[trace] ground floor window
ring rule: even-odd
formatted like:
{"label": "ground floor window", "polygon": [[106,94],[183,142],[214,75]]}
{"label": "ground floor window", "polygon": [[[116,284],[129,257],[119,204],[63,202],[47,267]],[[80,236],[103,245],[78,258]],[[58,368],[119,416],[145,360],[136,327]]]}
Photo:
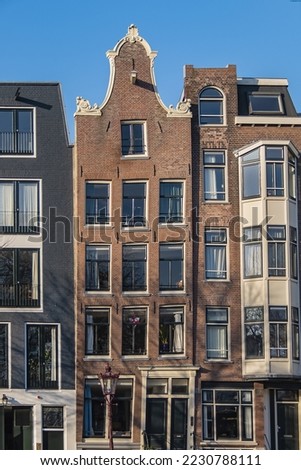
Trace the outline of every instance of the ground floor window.
{"label": "ground floor window", "polygon": [[[107,438],[106,407],[105,401],[102,392],[101,385],[97,379],[88,379],[85,384],[84,411],[84,420],[83,433],[84,437],[94,437]],[[112,419],[113,437],[131,437],[132,429],[132,410],[133,388],[133,383],[132,379],[122,378],[118,380],[115,397],[112,406]]]}
{"label": "ground floor window", "polygon": [[45,406],[42,409],[43,440],[43,450],[64,450],[64,434],[63,411],[63,407]]}
{"label": "ground floor window", "polygon": [[202,400],[203,440],[243,440],[241,441],[253,440],[253,394],[252,390],[227,390],[218,389],[214,390],[202,390]]}

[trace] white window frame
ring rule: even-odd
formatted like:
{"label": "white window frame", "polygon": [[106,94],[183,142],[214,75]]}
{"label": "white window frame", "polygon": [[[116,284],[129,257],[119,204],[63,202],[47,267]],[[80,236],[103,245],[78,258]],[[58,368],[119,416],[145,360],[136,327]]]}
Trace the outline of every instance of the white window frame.
{"label": "white window frame", "polygon": [[33,153],[31,154],[24,154],[26,155],[13,153],[11,154],[0,154],[0,158],[6,159],[7,158],[26,158],[24,159],[31,158],[36,158],[37,156],[37,149],[36,151],[37,145],[36,140],[37,136],[36,123],[36,108],[32,107],[19,107],[9,106],[7,107],[0,107],[0,110],[25,110],[32,111],[32,115],[33,137]]}
{"label": "white window frame", "polygon": [[[203,149],[203,160],[202,164],[203,168],[203,193],[204,201],[211,204],[215,203],[222,204],[228,202],[228,196],[227,179],[228,181],[227,174],[227,154],[226,150],[222,149]],[[206,176],[207,170],[217,170],[219,169],[223,169],[223,176],[224,182],[223,180],[224,189],[223,193],[224,197],[223,199],[206,197],[207,192],[205,190],[206,180]],[[217,154],[215,153],[223,154],[224,160],[223,164],[211,163],[205,163],[205,154]],[[212,192],[209,193],[212,194]],[[215,193],[218,194],[218,192]]]}
{"label": "white window frame", "polygon": [[[144,120],[123,120],[120,122],[121,154],[121,158],[126,160],[133,159],[144,159],[149,158],[148,155],[147,134],[147,130],[146,121]],[[144,151],[139,153],[123,153],[122,132],[122,126],[125,125],[136,125],[134,124],[138,124],[142,126],[143,136],[143,143]]]}
{"label": "white window frame", "polygon": [[[229,252],[228,254],[229,248],[229,242],[228,229],[224,227],[217,227],[205,227],[205,233],[204,231],[205,239],[205,280],[209,282],[224,282],[229,280]],[[221,271],[209,269],[207,269],[207,248],[211,247],[224,247],[225,259],[225,270]],[[226,241],[220,242],[206,242],[206,232],[214,232],[212,231],[220,232],[224,232],[226,237]],[[225,273],[224,277],[208,277],[208,272],[217,272]]]}
{"label": "white window frame", "polygon": [[[99,180],[86,180],[85,183],[85,211],[84,218],[85,224],[86,226],[101,227],[105,227],[112,226],[112,183],[111,181]],[[109,198],[108,207],[108,222],[102,223],[87,223],[87,184],[91,184],[108,185],[109,187],[109,192],[108,190],[109,195],[108,200]]]}

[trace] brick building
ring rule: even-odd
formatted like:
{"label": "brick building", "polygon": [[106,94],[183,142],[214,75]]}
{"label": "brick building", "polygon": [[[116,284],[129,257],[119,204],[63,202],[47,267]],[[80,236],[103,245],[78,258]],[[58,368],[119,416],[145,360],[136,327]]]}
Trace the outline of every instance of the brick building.
{"label": "brick building", "polygon": [[75,401],[74,295],[73,288],[72,195],[72,149],[68,141],[60,85],[56,83],[0,83],[0,398],[0,449],[9,450],[53,449],[73,449],[75,444],[74,419]]}
{"label": "brick building", "polygon": [[77,338],[77,448],[108,448],[106,409],[98,376],[109,362],[114,372],[120,373],[113,410],[113,432],[115,448],[135,449],[144,447],[169,449],[216,448],[249,448],[300,449],[300,308],[298,230],[299,220],[297,170],[301,139],[301,119],[296,112],[289,94],[287,81],[274,79],[239,79],[233,65],[220,69],[198,69],[186,65],[183,98],[176,108],[164,106],[158,94],[153,73],[154,53],[133,24],[127,34],[107,55],[111,69],[107,93],[101,106],[91,105],[85,98],[78,98],[75,118],[76,140],[74,152],[75,212],[78,222],[75,259]]}

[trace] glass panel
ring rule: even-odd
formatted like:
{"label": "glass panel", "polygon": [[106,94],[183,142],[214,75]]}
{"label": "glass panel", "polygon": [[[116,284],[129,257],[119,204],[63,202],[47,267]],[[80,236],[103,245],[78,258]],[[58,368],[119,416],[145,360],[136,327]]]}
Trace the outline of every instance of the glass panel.
{"label": "glass panel", "polygon": [[122,354],[127,355],[133,355],[135,354],[140,355],[146,354],[146,309],[135,309],[125,308],[123,311],[122,336]]}
{"label": "glass panel", "polygon": [[110,256],[110,251],[108,246],[86,246],[86,290],[109,290],[109,278]]}
{"label": "glass panel", "polygon": [[109,309],[86,309],[86,354],[106,355],[109,354]]}
{"label": "glass panel", "polygon": [[264,323],[257,323],[253,322],[255,323],[245,325],[246,345],[246,358],[252,358],[256,357],[260,358],[264,357]]}
{"label": "glass panel", "polygon": [[187,449],[187,399],[179,398],[173,398],[171,405],[171,444],[170,449],[172,450],[179,449],[183,450]]}
{"label": "glass panel", "polygon": [[280,95],[259,95],[261,94],[256,95],[254,94],[249,96],[251,112],[256,113],[282,113],[282,108],[280,104],[280,99],[281,99]]}
{"label": "glass panel", "polygon": [[235,439],[239,438],[239,406],[216,406],[216,436],[217,440]]}
{"label": "glass panel", "polygon": [[272,321],[287,321],[287,308],[285,307],[269,307],[269,320]]}
{"label": "glass panel", "polygon": [[216,403],[239,403],[239,393],[238,391],[228,390],[217,390],[216,389],[215,394]]}
{"label": "glass panel", "polygon": [[184,325],[183,312],[183,308],[160,308],[160,319],[159,342],[159,350],[160,354],[172,354],[170,353],[178,354],[184,352],[184,333],[183,329]]}
{"label": "glass panel", "polygon": [[97,223],[101,224],[109,222],[109,184],[103,183],[86,183],[86,223],[94,224]]}
{"label": "glass panel", "polygon": [[167,393],[167,389],[168,383],[167,379],[147,379],[147,393],[150,394],[163,394]]}
{"label": "glass panel", "polygon": [[42,422],[43,428],[60,429],[64,428],[63,427],[63,407],[49,407],[43,406],[42,411]]}
{"label": "glass panel", "polygon": [[201,93],[201,98],[221,98],[223,97],[222,93],[218,90],[214,88],[205,88]]}
{"label": "glass panel", "polygon": [[243,166],[242,170],[243,174],[243,198],[259,197],[261,193],[260,188],[260,164],[254,164],[250,165]]}
{"label": "glass panel", "polygon": [[123,290],[127,291],[142,290],[146,290],[146,245],[123,245],[123,263],[122,267],[123,279]]}
{"label": "glass panel", "polygon": [[265,152],[266,156],[266,160],[284,160],[283,147],[266,147]]}
{"label": "glass panel", "polygon": [[166,449],[167,446],[166,441],[167,426],[166,428],[167,420],[167,399],[162,399],[148,398],[146,406],[146,428],[145,443],[145,447],[149,449]]}
{"label": "glass panel", "polygon": [[178,379],[174,378],[173,380],[172,378],[172,393],[175,394],[188,394],[188,379]]}

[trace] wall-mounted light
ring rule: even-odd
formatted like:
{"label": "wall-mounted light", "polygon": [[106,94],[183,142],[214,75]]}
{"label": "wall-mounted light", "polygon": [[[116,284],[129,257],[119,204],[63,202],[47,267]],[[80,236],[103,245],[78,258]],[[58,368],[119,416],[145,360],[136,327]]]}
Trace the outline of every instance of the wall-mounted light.
{"label": "wall-mounted light", "polygon": [[8,402],[8,398],[5,393],[4,395],[3,393],[2,398],[2,403],[3,407],[7,406]]}
{"label": "wall-mounted light", "polygon": [[137,71],[133,70],[132,70],[130,74],[130,82],[133,84],[135,84],[137,79]]}

